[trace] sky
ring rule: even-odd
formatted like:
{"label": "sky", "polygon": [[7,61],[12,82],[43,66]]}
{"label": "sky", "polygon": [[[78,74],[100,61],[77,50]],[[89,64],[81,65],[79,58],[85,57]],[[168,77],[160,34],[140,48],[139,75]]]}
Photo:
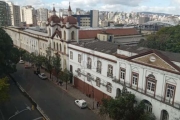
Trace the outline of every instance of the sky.
{"label": "sky", "polygon": [[166,13],[176,15],[180,15],[180,0],[7,0],[10,1],[17,5],[23,6],[27,5],[31,5],[36,8],[45,8],[52,9],[54,3],[55,8],[58,9],[67,9],[70,1],[71,8],[75,13],[75,9],[78,8],[85,10],[91,10],[110,11],[114,11],[135,12],[151,12]]}

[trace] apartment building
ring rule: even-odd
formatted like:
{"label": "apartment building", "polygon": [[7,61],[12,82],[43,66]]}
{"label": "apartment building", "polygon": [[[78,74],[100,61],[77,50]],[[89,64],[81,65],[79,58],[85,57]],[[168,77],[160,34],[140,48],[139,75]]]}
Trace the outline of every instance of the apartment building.
{"label": "apartment building", "polygon": [[20,26],[21,19],[20,18],[20,6],[16,5],[15,5],[11,2],[7,2],[7,3],[9,7],[11,20],[11,25],[14,26]]}
{"label": "apartment building", "polygon": [[46,26],[46,22],[48,17],[48,9],[44,8],[40,8],[36,10],[37,14],[37,24],[42,27],[45,27]]}
{"label": "apartment building", "polygon": [[31,6],[30,5],[28,6],[23,6],[21,9],[21,22],[27,22],[25,23],[29,26],[36,26],[37,25],[37,21],[35,9]]}
{"label": "apartment building", "polygon": [[4,1],[0,1],[0,26],[10,26],[11,24],[10,10],[8,4]]}

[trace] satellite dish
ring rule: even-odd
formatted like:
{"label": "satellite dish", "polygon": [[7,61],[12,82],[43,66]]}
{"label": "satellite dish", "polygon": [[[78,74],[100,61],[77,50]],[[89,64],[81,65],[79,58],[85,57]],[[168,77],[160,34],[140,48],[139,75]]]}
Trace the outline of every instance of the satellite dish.
{"label": "satellite dish", "polygon": [[150,62],[155,62],[156,60],[156,58],[154,56],[150,56],[150,60],[149,58]]}

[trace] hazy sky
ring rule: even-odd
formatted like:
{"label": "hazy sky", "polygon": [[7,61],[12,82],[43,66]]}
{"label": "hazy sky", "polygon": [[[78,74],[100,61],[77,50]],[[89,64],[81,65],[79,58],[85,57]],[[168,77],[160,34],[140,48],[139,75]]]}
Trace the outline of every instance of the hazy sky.
{"label": "hazy sky", "polygon": [[155,12],[167,13],[174,14],[180,14],[180,0],[69,0],[69,1],[67,0],[8,0],[15,4],[22,5],[20,6],[27,5],[31,5],[36,8],[44,7],[45,8],[52,9],[53,4],[55,4],[55,7],[58,8],[62,8],[67,9],[69,2],[70,1],[71,6],[72,10],[76,10],[74,9],[79,8],[86,10],[92,10],[90,9],[109,11],[120,11],[129,12],[133,11],[138,12],[142,11]]}

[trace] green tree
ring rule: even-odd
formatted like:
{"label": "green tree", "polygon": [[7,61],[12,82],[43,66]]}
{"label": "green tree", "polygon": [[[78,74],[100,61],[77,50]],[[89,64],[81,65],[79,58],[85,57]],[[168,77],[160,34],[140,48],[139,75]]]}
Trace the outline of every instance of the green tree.
{"label": "green tree", "polygon": [[4,102],[9,99],[9,93],[8,95],[9,89],[8,78],[6,77],[2,78],[0,80],[0,97],[1,95],[0,99],[0,103]]}
{"label": "green tree", "polygon": [[66,83],[66,89],[67,91],[67,86],[68,80],[69,82],[72,75],[72,73],[66,69],[63,70],[65,71],[61,71],[60,75],[60,79]]}
{"label": "green tree", "polygon": [[53,56],[53,61],[52,59],[53,63],[53,67],[55,71],[57,79],[58,81],[59,74],[61,70],[61,60],[59,55],[57,53],[54,58]]}
{"label": "green tree", "polygon": [[179,32],[180,30],[180,25],[172,27],[166,27],[162,28],[155,34],[149,35],[147,36],[147,40],[141,41],[140,41],[138,45],[141,46],[150,48],[155,49],[166,51],[180,53],[180,38],[179,40],[180,36]]}
{"label": "green tree", "polygon": [[39,71],[40,69],[43,64],[44,62],[45,64],[46,58],[46,57],[39,55],[35,57],[35,64],[38,69],[39,67]]}
{"label": "green tree", "polygon": [[13,42],[10,36],[1,28],[0,29],[0,77],[5,74],[9,74],[15,72],[16,70],[16,64],[18,63],[20,56],[19,50],[13,46]]}
{"label": "green tree", "polygon": [[[135,96],[134,94],[131,94],[127,92],[123,92],[125,93],[115,99],[112,98],[108,99],[103,99],[102,101],[102,105],[100,109],[100,115],[104,116],[105,114],[114,120],[134,120],[135,117],[136,119],[137,120],[155,120],[155,117],[150,113],[146,113],[144,110],[145,106],[143,102],[140,102],[140,103],[136,105]],[[125,89],[124,89],[125,91],[127,90]]]}
{"label": "green tree", "polygon": [[50,75],[50,79],[51,78],[52,70],[53,70],[52,59],[51,46],[51,44],[50,44],[47,49],[46,52],[46,58],[44,62],[44,64],[46,68]]}

